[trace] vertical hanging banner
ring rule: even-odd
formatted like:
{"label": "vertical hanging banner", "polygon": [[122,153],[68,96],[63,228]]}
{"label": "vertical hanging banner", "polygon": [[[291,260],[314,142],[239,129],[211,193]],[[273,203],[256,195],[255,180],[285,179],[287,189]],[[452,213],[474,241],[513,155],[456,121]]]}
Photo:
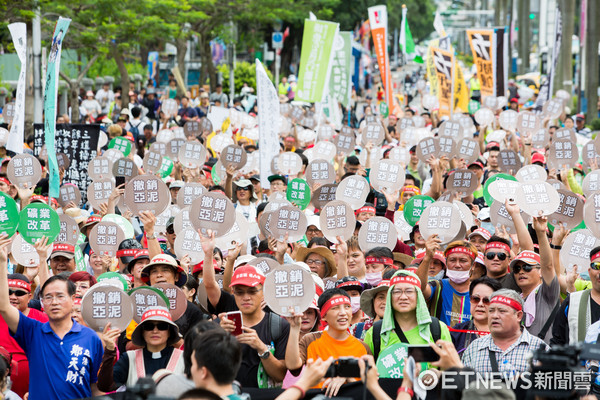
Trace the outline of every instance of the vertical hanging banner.
{"label": "vertical hanging banner", "polygon": [[506,80],[508,64],[507,55],[505,51],[506,46],[505,41],[504,28],[494,28],[492,29],[467,29],[467,34],[474,59],[474,62],[477,66],[478,78],[481,85],[481,93],[482,101],[487,96],[504,96],[506,92],[507,81]]}
{"label": "vertical hanging banner", "polygon": [[270,188],[270,184],[267,178],[271,175],[271,162],[275,156],[279,154],[280,147],[278,137],[278,131],[280,114],[279,109],[279,101],[276,89],[267,74],[261,62],[256,58],[256,76],[258,107],[259,141],[259,149],[260,160],[259,165],[262,188]]}
{"label": "vertical hanging banner", "polygon": [[8,26],[17,55],[21,63],[21,67],[17,87],[16,95],[14,116],[6,147],[9,150],[18,154],[23,153],[24,134],[25,101],[27,60],[26,55],[27,31],[25,23],[13,23]]}
{"label": "vertical hanging banner", "polygon": [[453,75],[454,58],[453,53],[448,51],[437,48],[431,48],[432,55],[431,56],[436,71],[438,86],[439,112],[439,116],[451,116],[452,112],[453,94]]}
{"label": "vertical hanging banner", "polygon": [[373,40],[375,53],[377,58],[381,78],[385,93],[385,100],[393,113],[396,113],[397,106],[393,99],[393,86],[391,80],[391,72],[389,62],[389,56],[387,46],[387,32],[388,26],[387,7],[384,5],[373,6],[368,8],[369,21]]}
{"label": "vertical hanging banner", "polygon": [[462,69],[459,65],[455,57],[454,64],[454,98],[453,111],[456,112],[467,113],[468,109],[469,99],[470,101],[469,91],[465,81]]}
{"label": "vertical hanging banner", "polygon": [[560,50],[562,38],[562,14],[559,8],[557,6],[555,16],[555,38],[554,45],[552,49],[552,58],[549,72],[548,72],[546,81],[541,85],[536,102],[536,109],[541,110],[545,102],[551,98],[553,93],[553,82],[555,73],[557,66]]}
{"label": "vertical hanging banner", "polygon": [[339,32],[334,41],[334,53],[332,61],[330,78],[329,83],[329,92],[335,100],[339,102],[346,108],[350,100],[351,86],[351,74],[352,32]]}
{"label": "vertical hanging banner", "polygon": [[44,95],[44,119],[45,141],[47,150],[49,167],[49,197],[58,198],[59,194],[60,179],[56,155],[55,143],[56,113],[60,64],[62,44],[70,23],[70,19],[60,17],[57,22],[54,32],[47,65],[47,70],[46,83]]}
{"label": "vertical hanging banner", "polygon": [[314,103],[323,101],[324,91],[327,86],[327,81],[334,43],[339,24],[331,22],[325,21],[305,19],[298,80],[296,95],[296,100]]}
{"label": "vertical hanging banner", "polygon": [[433,60],[433,53],[432,49],[439,47],[439,39],[434,39],[429,42],[428,48],[428,56],[426,59],[426,67],[428,80],[430,84],[430,94],[437,96],[438,92],[438,86],[436,69]]}

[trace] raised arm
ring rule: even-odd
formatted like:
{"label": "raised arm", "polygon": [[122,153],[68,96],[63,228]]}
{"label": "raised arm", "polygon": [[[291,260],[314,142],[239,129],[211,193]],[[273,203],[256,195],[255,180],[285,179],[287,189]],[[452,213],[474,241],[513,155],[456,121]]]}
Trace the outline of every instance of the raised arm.
{"label": "raised arm", "polygon": [[533,241],[530,235],[526,225],[523,219],[520,214],[520,207],[516,204],[510,204],[507,198],[505,202],[505,207],[513,221],[518,239],[520,247],[520,251],[527,250],[534,251]]}
{"label": "raised arm", "polygon": [[9,298],[8,275],[7,267],[8,263],[8,247],[12,240],[5,234],[1,234],[0,237],[0,314],[6,323],[12,333],[16,333],[18,327],[20,315],[18,310],[10,304]]}
{"label": "raised arm", "polygon": [[151,211],[140,211],[139,216],[140,220],[143,224],[146,237],[148,244],[148,250],[150,259],[162,253],[162,250],[158,241],[158,238],[155,231],[156,217]]}
{"label": "raised arm", "polygon": [[47,261],[53,245],[52,243],[48,243],[48,237],[44,237],[35,242],[34,247],[39,257],[39,265],[38,270],[39,284],[40,288],[46,281],[49,277],[48,261]]}
{"label": "raised arm", "polygon": [[430,265],[434,259],[435,251],[439,249],[441,241],[437,234],[432,234],[426,241],[425,245],[426,251],[423,259],[419,265],[417,271],[417,275],[421,281],[421,289],[426,300],[431,296],[431,287],[428,282],[428,270]]}
{"label": "raised arm", "polygon": [[539,217],[534,217],[533,222],[533,226],[537,234],[541,264],[541,274],[545,283],[549,286],[556,275],[555,269],[553,268],[552,253],[546,233],[547,223],[547,217],[543,216]]}
{"label": "raised arm", "polygon": [[303,365],[303,361],[301,357],[299,348],[301,321],[302,323],[302,314],[298,314],[292,313],[292,317],[286,318],[290,325],[290,329],[285,355],[285,363],[287,368],[293,373],[299,371]]}
{"label": "raised arm", "polygon": [[204,236],[199,232],[202,248],[205,254],[203,272],[203,284],[205,285],[208,301],[216,308],[221,296],[221,290],[216,280],[213,266],[213,253],[215,246],[215,235],[210,229],[208,232],[209,237]]}
{"label": "raised arm", "polygon": [[339,235],[336,238],[338,242],[334,245],[336,250],[335,256],[334,254],[337,267],[337,278],[341,279],[349,274],[347,266],[347,261],[348,247],[345,240],[344,242]]}

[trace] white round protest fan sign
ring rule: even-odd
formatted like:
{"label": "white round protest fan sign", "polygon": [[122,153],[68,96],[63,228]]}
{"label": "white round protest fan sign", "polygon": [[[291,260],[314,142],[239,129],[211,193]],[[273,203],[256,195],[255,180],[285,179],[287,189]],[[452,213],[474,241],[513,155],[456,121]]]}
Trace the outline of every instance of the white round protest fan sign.
{"label": "white round protest fan sign", "polygon": [[11,245],[11,253],[19,265],[29,268],[39,266],[40,262],[39,256],[34,246],[25,241],[21,236],[17,234],[13,238]]}
{"label": "white round protest fan sign", "polygon": [[[494,201],[490,208],[490,221],[498,231],[502,225],[504,226],[508,234],[512,234],[516,233],[515,227],[512,218],[509,214],[504,204],[498,201]],[[521,210],[520,214],[526,224],[527,224],[531,217],[522,210]]]}
{"label": "white round protest fan sign", "polygon": [[318,141],[313,148],[313,155],[321,159],[327,160],[329,161],[333,160],[336,154],[337,149],[335,144],[331,142],[323,141]]}
{"label": "white round protest fan sign", "polygon": [[553,188],[549,183],[541,181],[530,181],[522,184],[517,190],[515,199],[520,208],[528,214],[534,217],[550,215],[556,211],[560,204],[560,198],[556,189]]}
{"label": "white round protest fan sign", "polygon": [[404,216],[403,211],[396,211],[394,214],[394,224],[397,230],[398,234],[398,238],[403,241],[407,241],[410,240],[410,235],[412,232],[413,226],[407,223]]}
{"label": "white round protest fan sign", "polygon": [[419,225],[421,234],[426,239],[436,233],[443,244],[447,244],[455,238],[461,229],[461,219],[459,210],[451,203],[443,201],[438,201],[429,205],[422,213]]}
{"label": "white round protest fan sign", "polygon": [[287,242],[294,242],[300,240],[305,235],[307,227],[307,218],[303,211],[294,206],[284,206],[273,212],[270,229],[274,238],[282,242],[288,234]]}
{"label": "white round protest fan sign", "polygon": [[496,201],[504,204],[506,200],[514,200],[518,189],[521,185],[521,183],[516,181],[501,179],[497,179],[489,184],[488,189],[489,194]]}
{"label": "white round protest fan sign", "polygon": [[195,140],[193,141],[187,141],[179,148],[178,157],[179,161],[184,168],[201,168],[204,164],[206,157],[207,150],[199,141]]}
{"label": "white round protest fan sign", "polygon": [[359,175],[351,175],[342,180],[339,184],[335,193],[335,200],[342,200],[346,202],[355,210],[363,206],[369,193],[370,189],[368,181],[363,177]]}
{"label": "white round protest fan sign", "polygon": [[163,129],[158,132],[156,136],[156,142],[159,143],[167,143],[175,138],[172,130],[167,129]]}
{"label": "white round protest fan sign", "polygon": [[362,251],[366,252],[376,247],[386,247],[392,251],[396,245],[398,238],[398,234],[395,226],[391,221],[384,217],[372,217],[365,221],[359,231],[358,237],[359,245]]}
{"label": "white round protest fan sign", "polygon": [[233,249],[238,245],[243,243],[247,241],[248,237],[249,227],[249,223],[245,216],[239,211],[236,211],[236,216],[235,221],[232,227],[225,235],[220,237],[215,240],[217,247],[222,250],[229,250]]}
{"label": "white round protest fan sign", "polygon": [[518,114],[515,110],[504,110],[499,115],[499,123],[503,130],[512,131],[516,130]]}
{"label": "white round protest fan sign", "polygon": [[226,134],[218,134],[213,137],[210,141],[210,145],[211,149],[217,153],[221,153],[225,147],[230,146],[228,145],[233,145],[234,143],[232,138]]}
{"label": "white round protest fan sign", "polygon": [[356,220],[354,212],[350,205],[343,201],[335,200],[326,204],[321,210],[319,220],[321,230],[327,239],[333,243],[337,243],[337,237],[340,236],[345,241],[349,239],[353,236],[356,224]]}
{"label": "white round protest fan sign", "polygon": [[486,139],[488,143],[495,142],[500,144],[505,138],[507,134],[507,132],[503,130],[496,130],[494,131],[493,131],[487,135]]}
{"label": "white round protest fan sign", "polygon": [[384,189],[390,194],[398,190],[404,185],[405,177],[405,172],[399,162],[387,159],[382,159],[375,163],[369,174],[370,182],[374,189],[382,193]]}
{"label": "white round protest fan sign", "polygon": [[297,153],[293,152],[286,152],[279,154],[277,161],[277,165],[279,172],[285,175],[294,175],[298,173],[301,169],[303,164],[301,157]]}
{"label": "white round protest fan sign", "polygon": [[582,229],[571,233],[565,238],[560,251],[560,263],[568,272],[577,266],[577,272],[581,273],[588,270],[590,263],[590,251],[597,246],[600,245],[600,240],[588,229]]}
{"label": "white round protest fan sign", "polygon": [[[317,133],[318,140],[323,141],[332,141],[332,140],[336,133],[332,126],[328,125],[321,125],[317,130],[316,135]],[[314,140],[314,137],[313,139],[310,140]],[[313,132],[315,131],[310,131]]]}
{"label": "white round protest fan sign", "polygon": [[[548,223],[556,227],[557,225],[561,224],[565,225],[568,230],[570,230],[578,226],[584,218],[584,201],[580,196],[570,191],[559,189],[558,191],[560,199],[560,204],[558,209],[553,214],[548,217]],[[591,211],[595,213],[595,210]]]}
{"label": "white round protest fan sign", "polygon": [[290,308],[296,314],[301,314],[309,308],[313,301],[316,293],[316,288],[310,272],[299,265],[293,264],[285,264],[275,268],[266,276],[264,284],[265,302],[273,312],[286,317],[291,317]]}
{"label": "white round protest fan sign", "polygon": [[494,115],[493,111],[488,108],[481,108],[475,112],[474,116],[477,123],[482,126],[489,126],[492,122],[494,119]]}
{"label": "white round protest fan sign", "polygon": [[498,108],[498,102],[497,97],[491,96],[485,96],[487,97],[483,98],[482,105],[483,106],[488,108],[492,110],[497,110]]}
{"label": "white round protest fan sign", "polygon": [[585,196],[589,197],[595,192],[600,191],[600,168],[587,174],[582,183],[582,190]]}
{"label": "white round protest fan sign", "polygon": [[167,99],[162,102],[161,106],[161,110],[167,115],[171,117],[175,117],[177,114],[178,109],[178,105],[176,101],[173,99]]}
{"label": "white round protest fan sign", "polygon": [[204,260],[205,253],[202,249],[200,236],[196,230],[192,228],[184,228],[182,231],[178,231],[174,243],[174,249],[178,259],[182,259],[187,254],[191,259],[191,264],[194,265],[199,263]]}
{"label": "white round protest fan sign", "polygon": [[399,146],[400,147],[394,147],[388,154],[388,159],[391,160],[396,161],[403,165],[407,165],[410,161],[410,155],[409,150],[407,147],[403,147]]}
{"label": "white round protest fan sign", "polygon": [[193,201],[190,210],[190,220],[195,228],[204,236],[208,236],[208,230],[212,230],[216,238],[225,235],[231,228],[235,222],[235,209],[233,204],[230,199],[223,194],[216,192],[208,192]]}
{"label": "white round protest fan sign", "polygon": [[547,174],[546,170],[542,167],[538,165],[534,164],[524,166],[518,170],[515,176],[519,182],[524,183],[531,181],[546,181],[548,175]]}

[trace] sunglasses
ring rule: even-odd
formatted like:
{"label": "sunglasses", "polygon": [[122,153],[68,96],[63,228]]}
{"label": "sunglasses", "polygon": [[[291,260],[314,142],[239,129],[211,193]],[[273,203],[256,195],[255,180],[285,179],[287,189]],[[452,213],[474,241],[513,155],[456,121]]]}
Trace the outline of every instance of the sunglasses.
{"label": "sunglasses", "polygon": [[9,295],[15,295],[18,297],[22,297],[28,294],[30,294],[26,291],[22,290],[17,290],[9,289]]}
{"label": "sunglasses", "polygon": [[239,191],[242,190],[246,191],[250,191],[252,189],[248,186],[246,187],[237,187],[238,192]]}
{"label": "sunglasses", "polygon": [[156,328],[160,331],[166,331],[168,330],[170,325],[166,322],[160,322],[156,323],[147,323],[143,324],[143,330],[146,331],[152,331]]}
{"label": "sunglasses", "polygon": [[533,269],[538,268],[539,268],[539,266],[527,264],[517,264],[519,265],[515,265],[513,269],[514,274],[517,274],[522,270],[527,273],[531,272]]}
{"label": "sunglasses", "polygon": [[490,303],[490,298],[488,297],[483,297],[476,295],[472,295],[470,298],[470,302],[474,304],[479,304],[482,300],[484,305],[489,305]]}
{"label": "sunglasses", "polygon": [[600,270],[600,262],[594,262],[590,264],[590,268],[593,270]]}
{"label": "sunglasses", "polygon": [[497,256],[500,261],[502,261],[506,260],[508,256],[506,253],[500,252],[488,252],[487,254],[486,252],[486,257],[488,260],[492,260]]}

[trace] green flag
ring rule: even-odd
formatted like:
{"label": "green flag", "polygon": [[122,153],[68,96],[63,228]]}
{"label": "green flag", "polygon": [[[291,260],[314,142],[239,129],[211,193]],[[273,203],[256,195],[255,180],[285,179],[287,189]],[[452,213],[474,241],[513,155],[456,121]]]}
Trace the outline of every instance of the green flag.
{"label": "green flag", "polygon": [[400,37],[400,44],[403,54],[409,56],[409,58],[413,58],[415,54],[415,46],[413,38],[408,24],[407,17],[407,9],[405,5],[403,5],[402,10],[402,17]]}

